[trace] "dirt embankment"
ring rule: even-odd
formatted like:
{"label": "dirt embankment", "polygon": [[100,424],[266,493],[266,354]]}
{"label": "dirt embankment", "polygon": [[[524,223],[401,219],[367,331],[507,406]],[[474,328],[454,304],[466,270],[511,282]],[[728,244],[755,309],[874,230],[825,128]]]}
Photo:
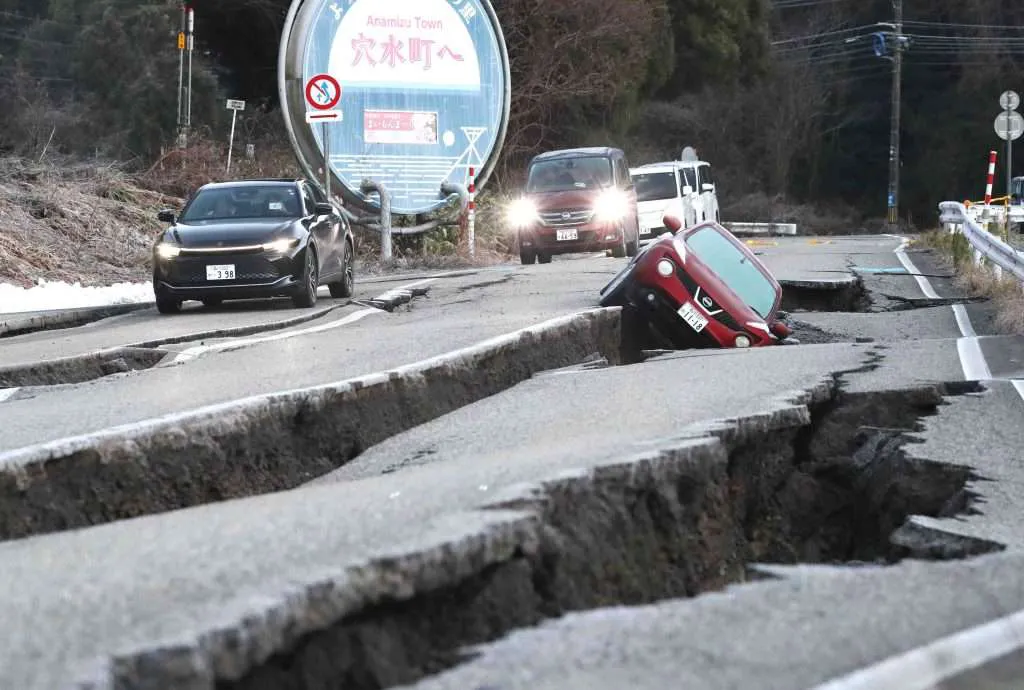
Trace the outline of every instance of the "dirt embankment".
{"label": "dirt embankment", "polygon": [[27,287],[38,280],[80,282],[86,285],[100,285],[123,281],[143,281],[149,276],[149,247],[161,227],[155,216],[160,208],[180,205],[183,200],[143,188],[115,166],[77,165],[64,167],[50,164],[37,165],[17,159],[0,160],[0,281]]}

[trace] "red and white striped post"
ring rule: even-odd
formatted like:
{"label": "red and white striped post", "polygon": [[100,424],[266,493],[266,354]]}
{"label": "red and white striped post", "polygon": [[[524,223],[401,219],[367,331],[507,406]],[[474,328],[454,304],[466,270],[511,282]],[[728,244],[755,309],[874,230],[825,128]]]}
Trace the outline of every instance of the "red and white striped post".
{"label": "red and white striped post", "polygon": [[995,171],[997,156],[997,152],[993,149],[990,153],[984,202],[987,207],[991,202],[992,197]]}
{"label": "red and white striped post", "polygon": [[468,246],[470,258],[475,258],[475,194],[476,190],[475,185],[475,168],[469,167],[469,176],[468,191],[469,195],[468,210]]}

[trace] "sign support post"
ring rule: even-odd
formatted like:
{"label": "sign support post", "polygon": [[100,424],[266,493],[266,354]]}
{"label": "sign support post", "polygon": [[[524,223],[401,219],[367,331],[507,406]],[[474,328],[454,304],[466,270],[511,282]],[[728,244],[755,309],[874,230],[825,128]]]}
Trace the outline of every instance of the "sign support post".
{"label": "sign support post", "polygon": [[237,116],[238,112],[245,109],[245,101],[235,100],[227,100],[227,109],[232,110],[232,118],[231,131],[229,141],[229,148],[227,161],[226,174],[230,174],[233,150],[233,143],[235,132]]}
{"label": "sign support post", "polygon": [[1005,118],[1008,125],[1009,134],[1006,138],[1007,142],[1007,176],[1006,183],[1007,193],[1006,195],[1008,199],[1012,196],[1012,154],[1013,140],[1017,137],[1013,136],[1015,128],[1011,119],[1014,111],[1016,111],[1020,104],[1020,97],[1015,91],[1005,91],[1000,98],[1000,105],[1003,109]]}
{"label": "sign support post", "polygon": [[342,119],[343,112],[335,109],[341,99],[342,91],[340,84],[333,76],[323,73],[315,76],[308,80],[305,89],[307,106],[306,119],[307,123],[321,123],[323,159],[324,190],[329,203],[331,199],[330,143],[328,123],[332,121],[338,121]]}
{"label": "sign support post", "polygon": [[328,135],[328,126],[326,120],[321,125],[322,129],[322,133],[324,157],[324,185],[325,193],[329,203],[331,199],[330,168],[330,143]]}

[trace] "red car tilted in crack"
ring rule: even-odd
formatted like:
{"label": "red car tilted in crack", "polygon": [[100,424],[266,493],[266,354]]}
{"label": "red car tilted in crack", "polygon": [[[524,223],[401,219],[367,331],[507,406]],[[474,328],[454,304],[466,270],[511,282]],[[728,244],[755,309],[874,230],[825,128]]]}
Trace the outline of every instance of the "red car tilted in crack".
{"label": "red car tilted in crack", "polygon": [[782,293],[780,284],[750,249],[718,223],[706,222],[681,231],[680,219],[665,215],[665,227],[671,229],[642,250],[601,292],[601,306],[629,306],[644,316],[653,330],[677,348],[745,348],[796,342],[788,339],[793,332],[781,319],[779,310]]}

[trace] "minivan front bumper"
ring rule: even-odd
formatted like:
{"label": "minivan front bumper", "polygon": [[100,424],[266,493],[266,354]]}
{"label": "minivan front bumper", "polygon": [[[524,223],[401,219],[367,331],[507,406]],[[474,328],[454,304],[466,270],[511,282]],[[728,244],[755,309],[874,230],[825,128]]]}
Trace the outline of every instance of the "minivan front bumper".
{"label": "minivan front bumper", "polygon": [[540,253],[551,254],[560,254],[613,249],[622,245],[625,231],[622,224],[617,222],[594,222],[571,227],[552,227],[538,224],[520,231],[520,246]]}

